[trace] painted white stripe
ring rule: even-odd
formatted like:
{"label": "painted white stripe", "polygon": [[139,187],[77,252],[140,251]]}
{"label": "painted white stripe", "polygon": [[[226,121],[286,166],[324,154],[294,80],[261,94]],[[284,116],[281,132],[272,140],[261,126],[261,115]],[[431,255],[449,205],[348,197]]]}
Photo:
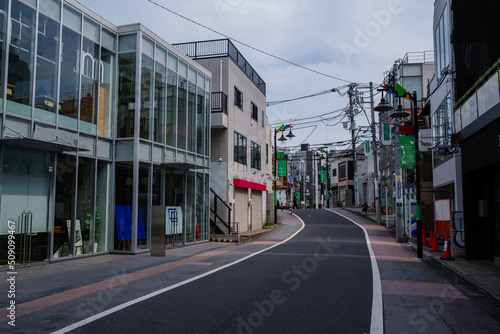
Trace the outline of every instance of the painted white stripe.
{"label": "painted white stripe", "polygon": [[301,228],[288,238],[276,244],[242,258],[233,262],[199,275],[165,288],[153,292],[143,296],[122,304],[100,313],[53,332],[52,334],[60,334],[65,333],[85,325],[121,310],[133,305],[154,297],[161,294],[197,280],[210,275],[244,261],[287,242],[293,238],[305,228],[305,224],[302,219],[295,214],[292,214],[301,221]]}
{"label": "painted white stripe", "polygon": [[371,314],[371,324],[370,333],[375,334],[384,333],[383,322],[383,309],[382,290],[380,274],[377,262],[371,244],[368,234],[365,228],[360,225],[353,220],[337,212],[330,209],[326,209],[350,221],[360,227],[364,232],[368,250],[370,255],[372,271],[373,283],[372,311]]}

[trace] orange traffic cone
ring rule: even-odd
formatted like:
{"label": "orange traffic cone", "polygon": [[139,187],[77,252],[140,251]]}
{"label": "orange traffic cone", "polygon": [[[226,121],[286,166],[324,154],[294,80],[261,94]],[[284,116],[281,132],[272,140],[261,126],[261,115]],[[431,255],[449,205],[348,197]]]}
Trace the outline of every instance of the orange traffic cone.
{"label": "orange traffic cone", "polygon": [[430,232],[430,235],[428,247],[431,248],[433,247],[433,240],[435,237],[432,229]]}
{"label": "orange traffic cone", "polygon": [[434,235],[433,239],[432,248],[430,251],[433,252],[439,252],[438,241],[437,242],[437,237]]}
{"label": "orange traffic cone", "polygon": [[422,246],[427,246],[426,238],[425,233],[425,232],[422,228]]}
{"label": "orange traffic cone", "polygon": [[451,252],[448,241],[448,236],[445,236],[445,241],[443,253],[441,257],[439,257],[443,260],[453,260],[455,259],[451,257]]}

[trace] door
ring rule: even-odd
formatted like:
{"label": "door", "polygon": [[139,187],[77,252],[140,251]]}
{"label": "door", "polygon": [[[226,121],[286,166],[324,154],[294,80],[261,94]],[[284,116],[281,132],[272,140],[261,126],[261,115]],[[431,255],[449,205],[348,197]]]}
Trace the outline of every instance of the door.
{"label": "door", "polygon": [[[3,177],[0,222],[0,244],[7,246],[7,238],[10,228],[14,227],[15,237],[16,263],[26,264],[48,260],[49,251],[49,207],[51,192],[51,180],[53,173],[52,165],[53,157],[52,153],[36,150],[5,146],[4,151]],[[0,257],[0,265],[7,265],[7,257],[3,253]],[[2,245],[1,253],[8,251]]]}

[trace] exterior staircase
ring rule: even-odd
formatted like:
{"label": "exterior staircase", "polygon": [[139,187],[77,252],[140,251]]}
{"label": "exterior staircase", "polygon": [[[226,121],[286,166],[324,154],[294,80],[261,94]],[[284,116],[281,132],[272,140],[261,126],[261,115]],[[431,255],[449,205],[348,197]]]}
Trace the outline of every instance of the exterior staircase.
{"label": "exterior staircase", "polygon": [[239,241],[238,231],[234,222],[231,222],[231,209],[227,203],[210,188],[210,240],[231,240],[231,242],[235,242]]}

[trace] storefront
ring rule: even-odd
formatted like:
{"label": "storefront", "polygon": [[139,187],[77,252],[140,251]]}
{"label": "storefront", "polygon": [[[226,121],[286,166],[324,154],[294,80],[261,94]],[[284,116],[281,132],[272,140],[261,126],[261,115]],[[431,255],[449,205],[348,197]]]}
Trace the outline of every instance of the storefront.
{"label": "storefront", "polygon": [[208,241],[209,219],[208,182],[210,123],[210,73],[141,25],[115,26],[75,1],[43,0],[12,0],[0,2],[0,75],[1,79],[0,92],[0,266],[7,264],[7,239],[13,225],[16,244],[16,262],[21,264],[56,260],[108,252],[136,253],[150,250],[152,206],[162,205],[173,210],[166,232],[166,247]]}

